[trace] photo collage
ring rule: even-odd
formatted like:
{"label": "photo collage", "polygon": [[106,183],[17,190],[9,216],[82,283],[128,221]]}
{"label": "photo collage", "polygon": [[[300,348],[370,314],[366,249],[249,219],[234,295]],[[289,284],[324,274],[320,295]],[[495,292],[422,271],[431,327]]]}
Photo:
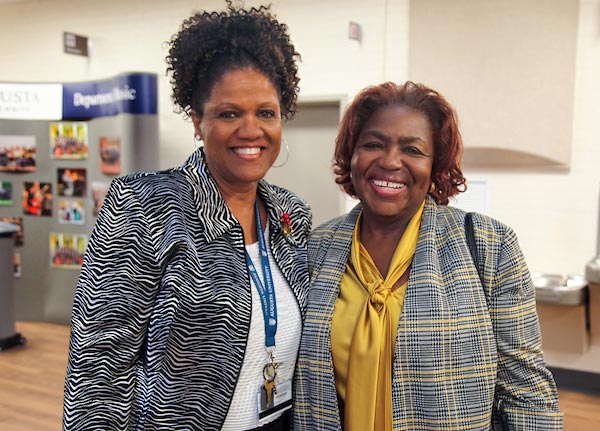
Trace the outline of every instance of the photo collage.
{"label": "photo collage", "polygon": [[[0,174],[11,174],[1,176],[0,185],[0,207],[11,211],[9,216],[5,210],[0,215],[0,222],[12,223],[19,228],[15,237],[14,276],[21,277],[23,269],[20,250],[26,243],[23,220],[32,217],[55,217],[60,225],[82,226],[82,233],[50,232],[48,240],[49,248],[49,265],[55,267],[79,269],[83,262],[83,257],[87,243],[87,234],[83,227],[86,222],[86,217],[97,217],[108,189],[111,177],[121,175],[121,138],[112,136],[102,136],[97,143],[90,144],[88,136],[88,123],[80,121],[62,121],[49,123],[49,149],[55,172],[47,179],[48,169],[37,179],[28,174],[25,180],[18,181],[19,174],[38,173],[37,158],[39,150],[35,136],[0,135]],[[107,176],[106,181],[89,181],[88,171],[90,147],[98,151],[99,166],[93,169]],[[86,213],[86,206],[92,208],[91,215]],[[90,201],[92,205],[86,205],[86,200]]]}

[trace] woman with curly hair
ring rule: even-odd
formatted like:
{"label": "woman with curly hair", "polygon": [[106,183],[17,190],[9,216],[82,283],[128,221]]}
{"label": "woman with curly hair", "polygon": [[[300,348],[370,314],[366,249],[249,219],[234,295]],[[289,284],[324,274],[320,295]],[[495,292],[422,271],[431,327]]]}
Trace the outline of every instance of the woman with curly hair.
{"label": "woman with curly hair", "polygon": [[[554,381],[544,363],[531,278],[513,230],[501,223],[479,213],[467,217],[464,211],[447,206],[450,197],[466,189],[460,166],[462,143],[455,112],[449,103],[437,92],[421,84],[407,82],[401,86],[390,82],[362,90],[346,110],[337,136],[335,154],[336,180],[348,195],[359,198],[360,203],[346,215],[318,227],[309,238],[308,255],[311,284],[298,362],[293,429],[300,431],[320,430],[370,431],[407,430],[558,430],[563,428]],[[465,228],[466,220],[471,220],[472,230]],[[473,238],[472,252],[466,238]]]}
{"label": "woman with curly hair", "polygon": [[184,21],[181,30],[172,37],[167,61],[177,110],[192,119],[196,140],[204,142],[181,167],[164,171],[133,174],[114,180],[106,197],[87,250],[77,288],[72,317],[72,331],[64,401],[64,430],[289,430],[292,384],[309,281],[306,260],[306,239],[311,227],[311,212],[305,202],[287,190],[267,183],[263,178],[279,155],[282,138],[282,121],[294,116],[298,90],[297,55],[284,24],[277,21],[266,7],[239,10],[229,3],[226,12],[199,12]]}

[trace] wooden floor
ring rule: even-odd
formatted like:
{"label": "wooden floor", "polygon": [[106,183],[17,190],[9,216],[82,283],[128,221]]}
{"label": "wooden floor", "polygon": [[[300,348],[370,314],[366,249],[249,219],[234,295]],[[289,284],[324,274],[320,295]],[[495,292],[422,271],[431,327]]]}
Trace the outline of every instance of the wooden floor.
{"label": "wooden floor", "polygon": [[[69,327],[47,323],[18,322],[17,331],[27,338],[27,345],[0,352],[0,431],[57,431],[61,429],[62,394],[68,347]],[[600,431],[600,397],[559,389],[559,403],[565,415],[564,426],[565,431]]]}

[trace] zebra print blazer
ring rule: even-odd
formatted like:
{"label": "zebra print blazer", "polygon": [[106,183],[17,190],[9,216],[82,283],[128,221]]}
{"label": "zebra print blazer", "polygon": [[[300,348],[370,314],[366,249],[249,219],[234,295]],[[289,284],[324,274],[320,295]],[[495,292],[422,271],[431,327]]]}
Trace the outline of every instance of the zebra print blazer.
{"label": "zebra print blazer", "polygon": [[[510,228],[486,216],[476,215],[473,219],[485,287],[483,287],[466,242],[464,227],[464,211],[437,204],[428,196],[426,203],[402,312],[397,331],[393,369],[393,429],[414,431],[491,430],[494,399],[501,402],[501,412],[510,430],[562,430],[562,416],[558,408],[555,384],[544,363],[532,282],[515,234]],[[294,429],[300,431],[341,430],[331,352],[330,325],[344,270],[349,257],[353,230],[361,209],[360,204],[347,215],[322,225],[310,235],[308,250],[311,284],[296,374]]]}
{"label": "zebra print blazer", "polygon": [[[90,239],[74,300],[69,358],[65,388],[63,426],[64,431],[90,430],[219,430],[226,416],[244,357],[251,315],[251,287],[245,259],[243,230],[225,204],[204,163],[204,153],[200,148],[181,167],[161,172],[134,174],[113,180]],[[272,254],[297,298],[302,315],[306,304],[308,277],[306,258],[306,240],[311,226],[311,213],[306,203],[288,191],[261,180],[257,189],[267,208]],[[290,215],[292,231],[290,236],[283,235],[281,221],[284,212]]]}

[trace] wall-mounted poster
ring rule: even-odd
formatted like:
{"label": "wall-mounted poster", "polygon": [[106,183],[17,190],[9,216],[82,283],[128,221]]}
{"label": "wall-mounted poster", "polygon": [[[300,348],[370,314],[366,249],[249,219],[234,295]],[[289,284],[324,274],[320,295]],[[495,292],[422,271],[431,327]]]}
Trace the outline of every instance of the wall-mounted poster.
{"label": "wall-mounted poster", "polygon": [[50,265],[56,267],[79,268],[83,262],[83,258],[87,242],[87,238],[85,235],[81,235],[62,233],[57,233],[51,232],[49,237],[50,253]]}
{"label": "wall-mounted poster", "polygon": [[87,180],[86,179],[86,169],[78,168],[57,168],[57,181],[58,195],[68,197],[82,197],[86,195]]}
{"label": "wall-mounted poster", "polygon": [[0,172],[32,172],[36,170],[36,155],[37,151],[36,144],[36,136],[0,135]]}
{"label": "wall-mounted poster", "polygon": [[92,182],[92,187],[93,209],[93,216],[97,218],[101,208],[108,190],[109,184],[105,182]]}
{"label": "wall-mounted poster", "polygon": [[19,253],[14,253],[13,256],[13,274],[15,278],[21,278],[22,274],[21,263],[21,254]]}
{"label": "wall-mounted poster", "polygon": [[53,200],[52,189],[52,184],[38,181],[31,182],[23,182],[23,196],[22,201],[23,213],[27,215],[40,216],[52,216],[52,204]]}
{"label": "wall-mounted poster", "polygon": [[1,181],[0,184],[0,206],[9,206],[13,205],[12,183],[7,181]]}
{"label": "wall-mounted poster", "polygon": [[54,122],[50,124],[50,156],[56,159],[88,159],[88,134],[87,123],[83,122]]}
{"label": "wall-mounted poster", "polygon": [[58,219],[60,223],[67,224],[83,224],[85,220],[84,213],[84,205],[82,200],[74,200],[58,199]]}
{"label": "wall-mounted poster", "polygon": [[23,219],[22,217],[0,217],[0,222],[10,223],[18,226],[19,230],[16,233],[14,246],[23,246],[24,242],[24,238]]}
{"label": "wall-mounted poster", "polygon": [[100,169],[103,174],[113,175],[117,175],[121,173],[121,145],[120,138],[116,138],[100,137],[100,156],[101,160]]}

